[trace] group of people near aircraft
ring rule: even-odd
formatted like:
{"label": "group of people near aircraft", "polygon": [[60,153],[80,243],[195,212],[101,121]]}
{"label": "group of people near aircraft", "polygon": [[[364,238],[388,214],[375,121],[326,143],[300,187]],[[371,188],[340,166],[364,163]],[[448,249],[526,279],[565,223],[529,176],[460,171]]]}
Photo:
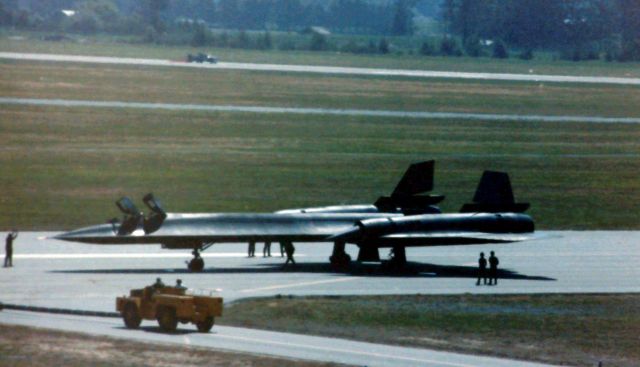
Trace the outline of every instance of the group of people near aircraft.
{"label": "group of people near aircraft", "polygon": [[[498,273],[497,268],[499,263],[499,259],[495,255],[494,251],[491,251],[488,261],[485,257],[484,252],[481,252],[478,262],[478,276],[476,284],[478,287],[481,283],[481,279],[483,279],[483,285],[497,285]],[[489,270],[487,273],[487,262],[489,265]]]}
{"label": "group of people near aircraft", "polygon": [[[282,258],[286,253],[287,259],[285,263],[285,266],[291,263],[295,266],[295,261],[293,257],[295,250],[295,248],[291,242],[287,241],[282,241],[284,242],[279,242],[280,246],[280,253]],[[271,242],[265,242],[263,249],[263,257],[271,257]],[[255,249],[256,241],[250,241],[248,245],[248,257],[255,257]]]}

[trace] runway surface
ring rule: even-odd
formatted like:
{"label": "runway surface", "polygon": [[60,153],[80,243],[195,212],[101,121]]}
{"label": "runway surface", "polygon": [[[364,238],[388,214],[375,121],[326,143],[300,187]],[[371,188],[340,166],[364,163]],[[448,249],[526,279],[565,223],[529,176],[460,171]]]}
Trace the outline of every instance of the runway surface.
{"label": "runway surface", "polygon": [[185,104],[157,103],[111,101],[44,99],[0,97],[0,105],[17,105],[67,107],[75,108],[79,107],[131,109],[141,109],[187,111],[228,112],[281,114],[324,115],[358,116],[429,119],[492,121],[541,122],[557,122],[612,123],[635,124],[640,123],[640,118],[632,117],[573,116],[553,115],[532,115],[444,112],[414,111],[346,109],[312,108],[277,107],[259,106],[219,105]]}
{"label": "runway surface", "polygon": [[[216,292],[230,302],[247,297],[283,295],[324,295],[505,293],[576,293],[640,292],[640,231],[598,231],[580,232],[564,231],[559,232],[540,232],[541,239],[517,244],[458,246],[408,249],[407,255],[417,273],[406,276],[383,274],[374,263],[357,266],[349,273],[335,273],[330,270],[327,259],[332,249],[332,244],[297,244],[296,249],[297,268],[282,272],[283,258],[279,257],[279,245],[272,246],[273,257],[261,258],[262,245],[258,244],[256,258],[246,258],[247,244],[217,244],[202,254],[207,264],[202,274],[188,273],[184,262],[191,257],[187,250],[163,250],[157,245],[111,246],[75,244],[40,238],[54,233],[22,232],[15,243],[14,268],[0,268],[0,303],[113,312],[115,296],[126,294],[130,289],[149,285],[158,277],[171,284],[178,278],[191,288]],[[144,329],[134,332],[124,329],[119,319],[97,318],[31,313],[5,310],[0,313],[0,322],[44,326],[62,330],[79,331],[147,341],[158,341],[317,360],[324,360],[361,365],[483,366],[518,365],[511,361],[500,361],[408,348],[376,346],[326,338],[318,338],[216,326],[214,334],[197,334],[187,325],[180,334],[166,335],[157,332],[155,323],[143,323]],[[501,265],[500,284],[495,287],[474,285],[478,252],[495,250]],[[355,258],[357,249],[352,246],[346,249]]]}
{"label": "runway surface", "polygon": [[607,84],[630,85],[640,85],[640,78],[602,77],[558,75],[525,74],[489,73],[445,71],[415,70],[368,68],[298,65],[221,62],[215,64],[205,64],[157,59],[127,58],[69,55],[0,52],[0,59],[64,62],[135,65],[155,66],[243,70],[281,72],[296,72],[346,75],[385,76],[423,78],[434,78],[457,79],[515,81],[536,82]]}

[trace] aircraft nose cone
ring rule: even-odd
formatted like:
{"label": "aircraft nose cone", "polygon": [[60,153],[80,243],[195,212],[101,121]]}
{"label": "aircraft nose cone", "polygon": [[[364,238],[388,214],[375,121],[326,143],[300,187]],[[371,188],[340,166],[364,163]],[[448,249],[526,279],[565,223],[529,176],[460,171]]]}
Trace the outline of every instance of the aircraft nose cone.
{"label": "aircraft nose cone", "polygon": [[107,224],[105,225],[101,225],[83,228],[76,230],[61,233],[52,237],[57,240],[76,242],[93,243],[107,243],[111,239],[115,237],[115,234],[111,225]]}
{"label": "aircraft nose cone", "polygon": [[52,237],[50,237],[56,240],[70,241],[74,241],[78,236],[74,233],[76,231],[71,231],[67,232],[63,232]]}

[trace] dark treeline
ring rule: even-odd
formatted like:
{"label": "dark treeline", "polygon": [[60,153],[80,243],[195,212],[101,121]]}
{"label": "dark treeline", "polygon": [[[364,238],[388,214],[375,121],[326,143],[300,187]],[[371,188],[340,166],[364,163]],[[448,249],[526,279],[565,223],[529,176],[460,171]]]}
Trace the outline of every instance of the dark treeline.
{"label": "dark treeline", "polygon": [[[158,31],[163,31],[179,20],[203,21],[211,27],[229,29],[295,31],[311,26],[322,26],[335,32],[353,34],[407,34],[411,32],[411,9],[415,1],[411,0],[390,0],[386,1],[346,0],[313,1],[305,0],[0,0],[0,16],[3,23],[10,22],[15,25],[46,29],[72,26],[87,31],[102,31],[124,33],[140,32],[142,26],[151,26]],[[66,20],[59,12],[63,9],[78,10],[78,15]]]}
{"label": "dark treeline", "polygon": [[442,2],[442,16],[448,32],[459,36],[466,49],[481,39],[501,40],[510,46],[525,49],[556,49],[574,59],[595,58],[602,53],[606,53],[607,57],[623,60],[640,60],[640,0],[447,0]]}
{"label": "dark treeline", "polygon": [[303,2],[299,0],[220,0],[217,4],[217,10],[212,18],[207,20],[224,28],[241,29],[274,29],[288,31],[297,30],[310,26],[321,26],[341,33],[384,34],[389,32],[392,18],[392,10],[389,4],[375,4],[361,0],[338,0],[323,2]]}
{"label": "dark treeline", "polygon": [[[0,26],[49,32],[106,33],[138,36],[142,41],[200,46],[326,50],[346,51],[362,53],[418,53],[423,55],[508,57],[516,51],[522,59],[530,59],[538,50],[553,51],[562,58],[576,61],[603,58],[622,61],[640,60],[640,0],[326,0],[0,0]],[[443,35],[432,29],[429,37],[410,36],[415,32],[415,20],[426,14],[432,15],[438,9]],[[282,32],[298,32],[313,26],[311,39],[295,40],[282,38]],[[323,30],[350,35],[350,40],[329,35]],[[61,10],[74,10],[72,15]],[[263,32],[259,37],[253,31]]]}

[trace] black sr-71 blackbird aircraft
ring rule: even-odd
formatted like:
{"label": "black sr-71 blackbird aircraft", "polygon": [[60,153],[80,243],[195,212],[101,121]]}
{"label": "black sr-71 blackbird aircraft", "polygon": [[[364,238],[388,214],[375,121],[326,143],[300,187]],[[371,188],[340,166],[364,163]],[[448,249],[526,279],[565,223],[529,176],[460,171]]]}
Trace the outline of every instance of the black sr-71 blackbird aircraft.
{"label": "black sr-71 blackbird aircraft", "polygon": [[55,239],[96,244],[159,244],[168,249],[193,249],[194,258],[187,264],[191,271],[201,271],[205,264],[199,254],[215,243],[234,242],[330,242],[334,244],[330,262],[335,268],[342,269],[349,265],[351,258],[345,251],[345,244],[356,244],[359,248],[358,261],[380,261],[379,248],[392,248],[394,256],[390,262],[398,269],[406,264],[405,247],[517,242],[528,239],[534,230],[533,219],[524,213],[530,204],[515,202],[508,175],[502,172],[484,171],[472,202],[463,206],[459,213],[443,214],[436,205],[443,200],[445,196],[425,194],[433,189],[434,160],[411,165],[390,196],[382,196],[372,205],[352,205],[282,210],[274,213],[167,213],[151,193],[142,198],[150,213],[145,216],[126,196],[115,203],[124,215],[122,222],[115,220],[105,224],[88,227],[60,234]]}

